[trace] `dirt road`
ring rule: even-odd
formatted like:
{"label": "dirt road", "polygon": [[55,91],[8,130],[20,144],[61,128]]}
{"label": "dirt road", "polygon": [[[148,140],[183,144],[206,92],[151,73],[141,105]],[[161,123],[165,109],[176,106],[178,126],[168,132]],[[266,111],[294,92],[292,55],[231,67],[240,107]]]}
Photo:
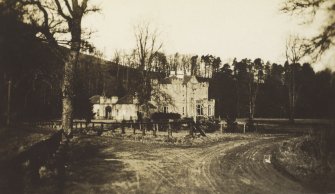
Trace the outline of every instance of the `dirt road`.
{"label": "dirt road", "polygon": [[210,145],[185,148],[181,147],[156,145],[152,144],[145,144],[138,142],[130,142],[118,140],[112,140],[102,137],[94,145],[90,139],[81,140],[78,145],[87,145],[75,149],[78,155],[80,150],[86,150],[72,159],[72,163],[69,167],[69,175],[65,188],[65,193],[71,192],[72,193],[305,193],[309,191],[298,183],[275,169],[272,163],[268,163],[264,161],[264,155],[270,155],[277,145],[290,137],[284,136],[272,135],[270,136],[258,136],[217,143]]}

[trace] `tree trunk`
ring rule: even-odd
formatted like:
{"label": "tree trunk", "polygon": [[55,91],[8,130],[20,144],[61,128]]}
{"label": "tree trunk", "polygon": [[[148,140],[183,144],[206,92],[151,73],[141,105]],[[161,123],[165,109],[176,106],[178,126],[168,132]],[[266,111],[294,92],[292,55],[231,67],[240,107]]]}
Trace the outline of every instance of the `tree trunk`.
{"label": "tree trunk", "polygon": [[289,121],[292,123],[294,123],[295,107],[295,78],[295,74],[293,66],[291,65],[290,69],[290,73],[289,92]]}
{"label": "tree trunk", "polygon": [[253,114],[252,105],[253,107],[252,102],[252,88],[250,87],[252,87],[250,83],[249,84],[249,119],[250,121],[253,120]]}
{"label": "tree trunk", "polygon": [[71,50],[68,59],[65,63],[64,68],[64,74],[62,90],[63,99],[62,100],[63,107],[62,114],[62,126],[65,134],[67,135],[71,135],[72,131],[72,119],[73,107],[72,103],[73,95],[73,85],[72,87],[74,73],[74,69],[75,63],[78,57],[78,53],[74,51]]}
{"label": "tree trunk", "polygon": [[260,80],[258,80],[256,84],[253,89],[254,89],[252,94],[251,97],[251,109],[250,120],[253,120],[254,118],[255,113],[256,101],[259,88],[260,82]]}
{"label": "tree trunk", "polygon": [[117,64],[117,77],[116,75],[117,82],[118,84],[119,78],[119,64]]}
{"label": "tree trunk", "polygon": [[73,120],[73,104],[72,100],[74,95],[73,90],[73,85],[75,69],[79,56],[81,41],[81,29],[80,20],[74,20],[71,32],[72,40],[71,45],[70,52],[67,57],[67,59],[64,66],[64,73],[62,89],[62,95],[63,97],[62,102],[63,106],[62,115],[62,125],[64,132],[65,136],[70,137],[72,136]]}
{"label": "tree trunk", "polygon": [[9,126],[11,125],[11,93],[12,83],[11,78],[8,82],[8,86],[7,101],[7,116],[6,125]]}
{"label": "tree trunk", "polygon": [[296,122],[294,121],[295,113],[294,108],[295,110],[294,100],[292,95],[294,94],[291,94],[290,99],[289,115],[289,121],[292,123]]}
{"label": "tree trunk", "polygon": [[238,83],[238,81],[236,81],[235,85],[236,83],[236,112],[238,119],[240,116],[240,89]]}
{"label": "tree trunk", "polygon": [[126,83],[127,93],[129,90],[129,67],[127,67],[126,76]]}
{"label": "tree trunk", "polygon": [[250,72],[249,75],[249,121],[253,121],[254,112],[253,109],[254,105],[253,101],[254,103],[253,97],[254,93],[253,95],[253,81],[252,76],[253,76]]}

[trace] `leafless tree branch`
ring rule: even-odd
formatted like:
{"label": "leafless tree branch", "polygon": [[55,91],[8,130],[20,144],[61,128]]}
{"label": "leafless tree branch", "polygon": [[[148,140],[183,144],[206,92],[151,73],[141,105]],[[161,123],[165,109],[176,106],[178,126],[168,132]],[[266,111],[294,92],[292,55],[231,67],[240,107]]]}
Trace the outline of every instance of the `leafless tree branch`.
{"label": "leafless tree branch", "polygon": [[[57,7],[58,12],[60,16],[61,16],[69,22],[71,22],[72,18],[64,13],[63,9],[59,1],[60,0],[54,0]],[[69,12],[71,13],[72,11],[70,8]]]}
{"label": "leafless tree branch", "polygon": [[291,14],[292,15],[300,15],[307,16],[311,17],[311,21],[313,21],[315,17],[318,12],[323,11],[326,17],[324,21],[323,26],[319,34],[309,39],[304,41],[302,45],[302,50],[304,51],[304,55],[308,55],[315,61],[319,59],[323,55],[325,51],[329,50],[335,43],[335,16],[334,18],[335,12],[335,0],[286,0],[281,9],[282,12]]}

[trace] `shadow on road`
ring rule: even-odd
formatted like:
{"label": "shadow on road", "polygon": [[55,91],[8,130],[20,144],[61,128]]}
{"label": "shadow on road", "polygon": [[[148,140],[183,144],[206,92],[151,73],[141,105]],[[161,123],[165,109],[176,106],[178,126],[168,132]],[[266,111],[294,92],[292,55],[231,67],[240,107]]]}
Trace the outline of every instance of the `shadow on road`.
{"label": "shadow on road", "polygon": [[64,179],[66,193],[87,193],[88,191],[91,193],[105,193],[111,191],[112,184],[118,181],[132,180],[136,180],[135,172],[131,171],[125,170],[125,164],[117,159],[113,151],[106,152],[102,153],[103,150],[113,150],[115,145],[107,143],[112,139],[103,138],[98,141],[92,141],[92,138],[81,137],[81,138],[71,142],[70,147],[66,177]]}

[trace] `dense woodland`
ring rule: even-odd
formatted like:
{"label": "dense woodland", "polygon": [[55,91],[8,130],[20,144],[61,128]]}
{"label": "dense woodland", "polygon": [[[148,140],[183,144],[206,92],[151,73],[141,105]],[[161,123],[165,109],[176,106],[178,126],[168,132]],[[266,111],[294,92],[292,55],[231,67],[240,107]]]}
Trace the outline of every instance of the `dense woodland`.
{"label": "dense woodland", "polygon": [[[248,69],[248,60],[245,59],[238,62],[233,63],[232,68],[227,64],[216,73],[214,75],[210,82],[210,95],[216,99],[217,107],[216,114],[225,117],[229,116],[234,117],[249,117],[249,97],[256,93],[254,117],[284,118],[289,118],[288,69],[291,64],[287,63],[283,65],[266,63],[263,67],[261,80],[257,90],[249,91],[250,77],[250,72]],[[302,64],[293,64],[296,73],[295,80],[296,85],[295,90],[297,91],[296,104],[294,111],[294,117],[299,118],[335,118],[335,73],[328,69],[318,72],[314,71],[310,64],[306,63]]]}
{"label": "dense woodland", "polygon": [[[210,82],[209,95],[216,100],[216,116],[221,118],[250,117],[274,117],[287,118],[291,115],[297,118],[335,118],[335,73],[328,69],[316,73],[310,64],[291,63],[279,64],[265,62],[261,59],[244,59],[240,61],[235,60],[230,64],[222,64],[221,59],[212,55],[207,54],[200,56],[182,55],[177,53],[173,55],[167,56],[159,51],[154,55],[151,69],[144,68],[139,70],[140,66],[130,55],[116,55],[112,62],[101,59],[101,55],[97,53],[81,54],[75,73],[74,118],[89,118],[91,114],[91,106],[89,99],[92,95],[121,96],[136,92],[141,86],[141,71],[146,70],[148,78],[162,78],[168,75],[171,70],[183,70]],[[59,119],[61,115],[61,86],[63,63],[47,44],[35,36],[36,32],[32,26],[21,22],[20,14],[8,10],[0,6],[0,26],[7,26],[0,29],[0,106],[1,120],[3,124],[7,113],[8,104],[10,104],[11,117],[18,121],[34,119]],[[296,102],[292,108],[289,99],[290,88],[294,90],[294,98]],[[8,101],[8,91],[10,87],[10,101]],[[200,67],[201,63],[205,66],[204,71]],[[293,71],[295,77],[290,76]],[[68,50],[64,47],[64,53]]]}

